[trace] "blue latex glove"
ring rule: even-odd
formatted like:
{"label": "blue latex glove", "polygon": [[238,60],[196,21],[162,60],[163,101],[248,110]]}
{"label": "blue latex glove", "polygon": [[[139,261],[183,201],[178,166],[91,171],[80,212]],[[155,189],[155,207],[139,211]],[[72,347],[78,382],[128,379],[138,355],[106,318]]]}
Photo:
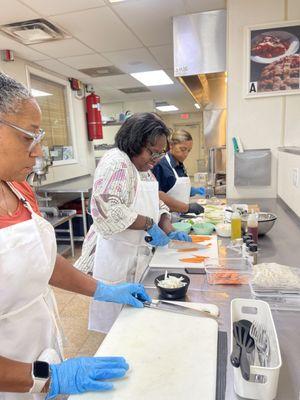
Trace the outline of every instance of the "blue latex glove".
{"label": "blue latex glove", "polygon": [[52,399],[61,394],[77,394],[92,391],[104,391],[111,390],[114,385],[110,382],[105,382],[105,380],[124,377],[129,367],[124,358],[122,357],[79,357],[69,359],[59,364],[50,364],[51,374],[51,380],[49,392],[46,399]]}
{"label": "blue latex glove", "polygon": [[170,240],[163,230],[156,224],[152,224],[154,225],[149,229],[148,228],[147,232],[152,238],[152,239],[149,243],[150,245],[155,246],[164,246],[168,244]]}
{"label": "blue latex glove", "polygon": [[168,235],[168,237],[172,240],[178,240],[182,241],[191,242],[192,240],[190,236],[186,233],[181,231],[171,231]]}
{"label": "blue latex glove", "polygon": [[197,194],[201,196],[205,196],[206,192],[206,189],[204,187],[194,188],[196,187],[191,187],[191,190],[190,195],[193,196],[197,195]]}
{"label": "blue latex glove", "polygon": [[100,301],[112,302],[122,304],[127,304],[137,308],[143,308],[143,301],[151,301],[151,299],[145,290],[143,285],[134,283],[123,283],[115,285],[107,285],[102,282],[98,281],[96,290],[94,294],[94,299]]}

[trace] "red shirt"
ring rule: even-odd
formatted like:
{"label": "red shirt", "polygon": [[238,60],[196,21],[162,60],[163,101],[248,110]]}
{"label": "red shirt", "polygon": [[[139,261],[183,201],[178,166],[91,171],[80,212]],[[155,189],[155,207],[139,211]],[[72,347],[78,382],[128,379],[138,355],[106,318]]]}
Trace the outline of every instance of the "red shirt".
{"label": "red shirt", "polygon": [[[0,229],[25,221],[31,218],[31,215],[28,209],[24,206],[19,199],[18,205],[16,210],[12,216],[6,215],[0,215]],[[13,186],[22,194],[29,203],[34,211],[39,214],[40,214],[39,208],[33,191],[28,183],[24,181],[23,183],[16,182],[12,182]]]}

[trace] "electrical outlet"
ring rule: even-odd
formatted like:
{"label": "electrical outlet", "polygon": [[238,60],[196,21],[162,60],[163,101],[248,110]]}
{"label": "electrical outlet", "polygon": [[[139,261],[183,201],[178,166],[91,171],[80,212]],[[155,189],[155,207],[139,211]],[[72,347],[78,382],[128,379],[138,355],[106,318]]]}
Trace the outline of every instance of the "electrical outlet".
{"label": "electrical outlet", "polygon": [[299,187],[299,169],[297,168],[293,168],[292,173],[292,180],[293,186],[298,187]]}

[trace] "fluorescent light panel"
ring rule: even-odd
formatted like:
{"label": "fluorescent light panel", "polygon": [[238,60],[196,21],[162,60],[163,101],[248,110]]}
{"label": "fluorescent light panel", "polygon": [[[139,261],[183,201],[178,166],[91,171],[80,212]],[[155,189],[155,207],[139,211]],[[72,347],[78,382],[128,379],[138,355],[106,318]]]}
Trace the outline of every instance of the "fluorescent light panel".
{"label": "fluorescent light panel", "polygon": [[169,105],[165,106],[157,106],[156,109],[158,109],[160,111],[164,112],[175,111],[179,110],[176,106],[172,105]]}
{"label": "fluorescent light panel", "polygon": [[31,89],[31,93],[33,97],[39,97],[52,96],[52,94],[42,91],[34,89]]}
{"label": "fluorescent light panel", "polygon": [[175,84],[163,70],[157,70],[155,71],[150,71],[135,73],[129,74],[133,77],[142,83],[146,86],[155,86],[164,85]]}
{"label": "fluorescent light panel", "polygon": [[194,105],[196,109],[200,109],[201,108],[199,104],[197,103],[194,104]]}

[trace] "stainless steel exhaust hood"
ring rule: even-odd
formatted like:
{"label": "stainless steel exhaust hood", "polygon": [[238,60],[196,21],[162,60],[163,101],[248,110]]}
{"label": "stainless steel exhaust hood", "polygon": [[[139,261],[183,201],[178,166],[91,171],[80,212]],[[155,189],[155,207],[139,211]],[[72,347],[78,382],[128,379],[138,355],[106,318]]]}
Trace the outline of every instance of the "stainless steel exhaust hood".
{"label": "stainless steel exhaust hood", "polygon": [[187,89],[198,103],[205,108],[226,108],[226,20],[226,10],[217,10],[206,12],[174,17],[173,22],[174,58],[174,75]]}

